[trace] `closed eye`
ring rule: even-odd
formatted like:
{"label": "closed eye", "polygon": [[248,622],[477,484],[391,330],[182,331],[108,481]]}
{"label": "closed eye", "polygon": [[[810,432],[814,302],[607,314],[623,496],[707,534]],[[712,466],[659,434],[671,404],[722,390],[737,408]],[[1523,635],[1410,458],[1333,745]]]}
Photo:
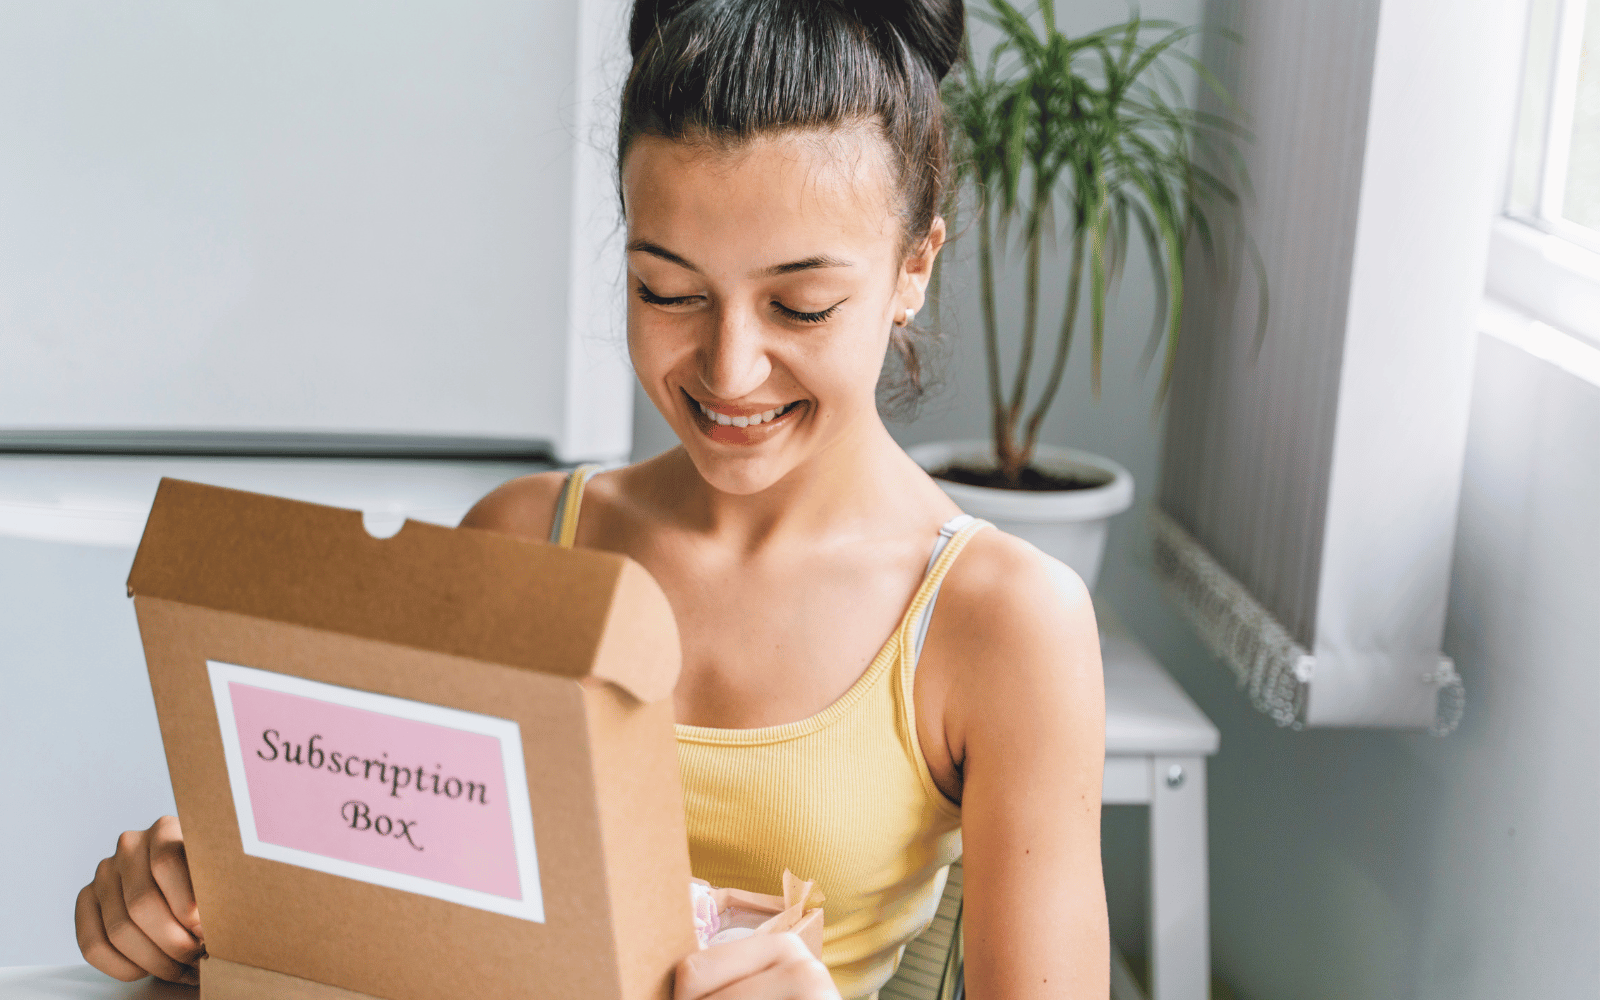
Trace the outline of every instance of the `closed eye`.
{"label": "closed eye", "polygon": [[844,299],[823,310],[815,312],[805,312],[792,309],[775,300],[771,303],[780,314],[793,321],[804,323],[820,323],[830,318],[847,299]]}
{"label": "closed eye", "polygon": [[700,298],[696,295],[672,297],[659,296],[642,283],[638,287],[638,295],[641,300],[648,304],[663,306],[672,306],[688,304]]}

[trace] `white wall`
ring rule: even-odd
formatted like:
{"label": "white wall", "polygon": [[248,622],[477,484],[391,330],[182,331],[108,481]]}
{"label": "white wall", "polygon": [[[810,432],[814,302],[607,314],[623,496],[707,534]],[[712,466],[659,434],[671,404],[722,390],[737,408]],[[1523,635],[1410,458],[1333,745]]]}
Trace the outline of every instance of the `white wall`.
{"label": "white wall", "polygon": [[121,830],[147,827],[157,816],[175,811],[148,679],[143,667],[136,621],[122,585],[132,560],[131,548],[65,545],[0,535],[0,673],[5,679],[0,700],[0,744],[11,764],[13,786],[0,836],[0,966],[78,962],[72,913],[78,890],[92,879],[98,860],[112,853]]}
{"label": "white wall", "polygon": [[1486,336],[1480,342],[1446,641],[1466,684],[1468,713],[1450,737],[1354,730],[1287,732],[1249,710],[1223,665],[1211,658],[1163,602],[1143,565],[1131,565],[1118,604],[1129,622],[1222,730],[1222,748],[1210,771],[1214,968],[1244,998],[1380,997],[1473,998],[1595,996],[1600,988],[1600,860],[1593,835],[1600,826],[1600,730],[1593,722],[1600,680],[1600,388]]}

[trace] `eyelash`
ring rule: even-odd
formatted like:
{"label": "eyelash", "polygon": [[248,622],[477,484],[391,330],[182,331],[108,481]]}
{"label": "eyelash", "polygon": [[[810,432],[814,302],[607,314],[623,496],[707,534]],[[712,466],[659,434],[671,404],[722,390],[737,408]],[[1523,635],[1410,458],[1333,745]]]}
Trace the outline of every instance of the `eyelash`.
{"label": "eyelash", "polygon": [[[819,324],[830,318],[844,302],[842,301],[818,312],[804,312],[792,309],[776,301],[771,304],[783,315],[793,321],[810,324]],[[653,305],[672,306],[684,304],[699,296],[665,297],[658,295],[641,283],[637,293],[642,302]]]}
{"label": "eyelash", "polygon": [[842,303],[842,301],[818,312],[802,312],[791,309],[774,300],[773,304],[780,313],[793,321],[810,324],[816,324],[824,322],[834,314]]}
{"label": "eyelash", "polygon": [[683,304],[696,296],[664,297],[658,295],[641,283],[638,290],[638,296],[646,304],[671,306]]}

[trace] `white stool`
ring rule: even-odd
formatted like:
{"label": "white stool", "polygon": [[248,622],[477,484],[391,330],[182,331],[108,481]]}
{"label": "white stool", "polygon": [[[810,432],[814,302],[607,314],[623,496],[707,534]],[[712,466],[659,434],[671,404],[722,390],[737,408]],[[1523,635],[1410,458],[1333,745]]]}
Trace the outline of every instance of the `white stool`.
{"label": "white stool", "polygon": [[1106,757],[1102,801],[1108,805],[1141,804],[1149,807],[1150,881],[1148,929],[1150,1000],[1207,1000],[1209,993],[1209,897],[1207,833],[1206,758],[1219,750],[1219,732],[1145,648],[1117,628],[1113,619],[1101,639],[1106,691]]}

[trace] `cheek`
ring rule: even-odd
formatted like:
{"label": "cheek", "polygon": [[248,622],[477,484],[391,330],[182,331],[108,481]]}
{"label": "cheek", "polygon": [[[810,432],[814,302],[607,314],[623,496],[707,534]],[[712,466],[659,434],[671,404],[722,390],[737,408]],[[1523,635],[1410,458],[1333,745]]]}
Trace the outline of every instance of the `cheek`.
{"label": "cheek", "polygon": [[851,408],[876,408],[876,389],[889,336],[870,324],[850,330],[841,330],[825,344],[799,354],[794,366],[809,390],[819,395],[831,397],[835,405],[848,403]]}
{"label": "cheek", "polygon": [[887,299],[869,318],[865,318],[852,341],[852,362],[861,379],[875,387],[889,346],[891,335],[891,324],[882,317],[887,311]]}
{"label": "cheek", "polygon": [[670,420],[675,402],[665,384],[665,377],[672,370],[673,362],[671,353],[661,337],[652,335],[652,331],[642,326],[635,318],[630,317],[628,324],[627,347],[637,382],[658,410]]}
{"label": "cheek", "polygon": [[692,342],[685,335],[684,324],[672,322],[630,304],[626,322],[628,351],[635,371],[648,391],[655,392],[654,383],[677,363],[683,354],[692,352]]}

